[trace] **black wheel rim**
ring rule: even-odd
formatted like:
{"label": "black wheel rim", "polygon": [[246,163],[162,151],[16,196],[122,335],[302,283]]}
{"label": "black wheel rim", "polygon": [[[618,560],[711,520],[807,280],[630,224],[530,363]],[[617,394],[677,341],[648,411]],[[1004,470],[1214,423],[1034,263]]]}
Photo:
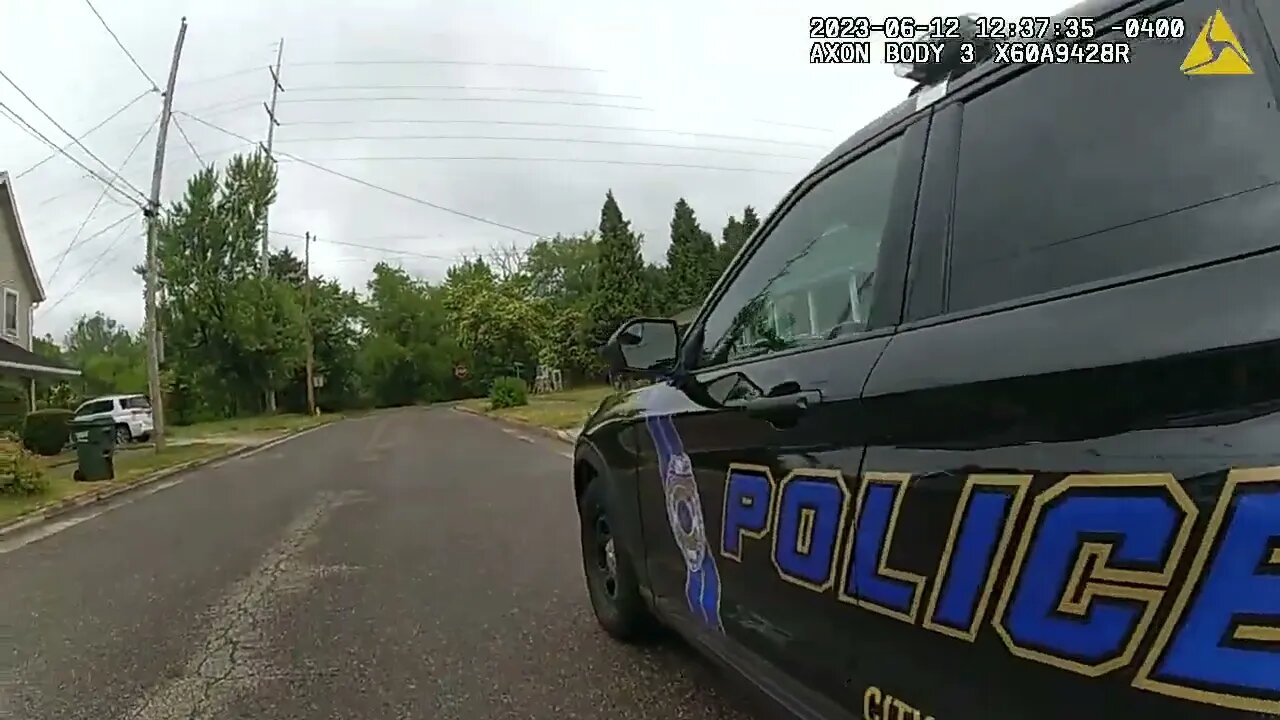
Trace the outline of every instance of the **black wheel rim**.
{"label": "black wheel rim", "polygon": [[618,589],[616,547],[609,523],[605,516],[602,512],[596,517],[593,528],[595,569],[601,585],[606,595],[612,599],[617,597]]}

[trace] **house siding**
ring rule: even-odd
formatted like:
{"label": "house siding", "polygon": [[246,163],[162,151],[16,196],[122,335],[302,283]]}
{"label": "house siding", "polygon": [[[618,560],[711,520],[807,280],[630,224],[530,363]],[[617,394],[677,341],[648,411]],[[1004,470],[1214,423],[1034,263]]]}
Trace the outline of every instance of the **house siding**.
{"label": "house siding", "polygon": [[[0,214],[5,216],[0,221],[0,288],[9,288],[17,291],[19,295],[18,322],[18,336],[14,338],[3,334],[3,328],[0,326],[0,338],[17,344],[24,348],[31,349],[31,303],[36,293],[23,269],[24,260],[20,246],[20,239],[14,235],[15,220],[1,209]],[[0,290],[0,302],[4,293]]]}

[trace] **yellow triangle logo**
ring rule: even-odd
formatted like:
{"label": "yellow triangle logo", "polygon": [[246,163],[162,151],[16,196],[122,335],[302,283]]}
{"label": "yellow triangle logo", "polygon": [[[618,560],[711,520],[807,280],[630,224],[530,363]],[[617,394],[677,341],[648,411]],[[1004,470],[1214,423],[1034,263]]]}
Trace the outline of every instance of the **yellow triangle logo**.
{"label": "yellow triangle logo", "polygon": [[1193,43],[1180,68],[1184,75],[1251,75],[1253,72],[1244,49],[1220,9],[1206,22]]}

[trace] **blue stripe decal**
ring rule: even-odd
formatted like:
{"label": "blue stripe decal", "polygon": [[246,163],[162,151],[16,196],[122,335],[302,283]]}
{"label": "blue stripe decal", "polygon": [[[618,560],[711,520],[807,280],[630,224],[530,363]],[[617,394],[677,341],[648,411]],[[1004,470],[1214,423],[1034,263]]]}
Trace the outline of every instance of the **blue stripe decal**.
{"label": "blue stripe decal", "polygon": [[651,415],[646,418],[646,424],[655,445],[660,476],[662,480],[669,526],[686,568],[685,594],[688,607],[693,618],[707,629],[723,632],[720,614],[720,579],[713,555],[708,546],[704,514],[690,460],[686,454],[671,417],[666,415]]}

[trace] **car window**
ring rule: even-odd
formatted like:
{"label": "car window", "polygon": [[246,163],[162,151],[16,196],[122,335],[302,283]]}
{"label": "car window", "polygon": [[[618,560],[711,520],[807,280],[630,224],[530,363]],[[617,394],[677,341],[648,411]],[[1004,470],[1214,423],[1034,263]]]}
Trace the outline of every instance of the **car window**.
{"label": "car window", "polygon": [[77,412],[78,415],[84,415],[95,414],[112,411],[112,401],[106,400],[104,401],[93,401],[85,404]]}
{"label": "car window", "polygon": [[901,136],[869,152],[820,182],[793,205],[748,259],[706,317],[700,366],[704,367],[780,351],[865,329],[875,285],[875,273],[880,243],[887,224],[892,193],[902,150]]}
{"label": "car window", "polygon": [[147,398],[143,397],[133,397],[129,398],[121,399],[121,407],[127,409],[150,409],[150,404]]}
{"label": "car window", "polygon": [[[1214,259],[1274,245],[1280,217],[1280,125],[1263,61],[1269,51],[1248,16],[1227,4],[1222,11],[1254,67],[1253,75],[1189,76],[1179,70],[1203,24],[1216,14],[1217,3],[1187,0],[1155,15],[1186,20],[1186,36],[1180,40],[1132,41],[1129,65],[1069,64],[1041,66],[964,103],[951,246],[948,308],[956,311],[1173,264]],[[1112,34],[1097,37],[1101,41],[1119,39]]]}

